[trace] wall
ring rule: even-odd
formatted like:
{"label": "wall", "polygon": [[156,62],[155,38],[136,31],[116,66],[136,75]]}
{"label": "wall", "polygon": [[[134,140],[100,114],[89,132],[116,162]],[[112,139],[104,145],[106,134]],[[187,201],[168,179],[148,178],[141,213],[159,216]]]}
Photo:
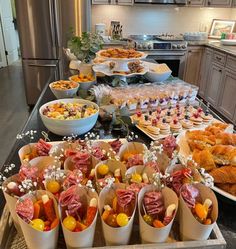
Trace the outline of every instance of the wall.
{"label": "wall", "polygon": [[210,27],[212,19],[229,19],[233,18],[236,19],[236,9],[224,8],[198,8],[156,5],[134,6],[120,6],[98,5],[92,5],[92,28],[94,29],[95,23],[105,23],[108,30],[109,28],[111,20],[119,20],[123,26],[123,35],[126,36],[130,34],[153,34],[165,32],[168,32],[176,34],[193,31],[208,31]]}

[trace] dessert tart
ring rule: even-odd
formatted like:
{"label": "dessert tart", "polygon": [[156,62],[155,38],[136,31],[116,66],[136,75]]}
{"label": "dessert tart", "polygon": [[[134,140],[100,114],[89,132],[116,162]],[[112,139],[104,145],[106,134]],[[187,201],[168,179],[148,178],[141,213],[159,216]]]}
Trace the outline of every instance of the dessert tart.
{"label": "dessert tart", "polygon": [[160,131],[160,129],[156,127],[152,126],[147,126],[147,131],[154,135],[159,135]]}
{"label": "dessert tart", "polygon": [[170,124],[170,128],[172,132],[173,131],[175,133],[179,133],[181,131],[182,127],[182,126],[178,120],[174,119]]}
{"label": "dessert tart", "polygon": [[170,132],[170,125],[166,123],[165,119],[162,120],[162,121],[158,126],[160,130],[160,133],[164,135],[168,135]]}
{"label": "dessert tart", "polygon": [[203,120],[200,115],[199,113],[194,113],[192,117],[190,119],[196,127],[197,126],[198,126],[202,124]]}
{"label": "dessert tart", "polygon": [[188,119],[184,119],[180,121],[181,124],[183,128],[188,129],[189,129],[193,128],[193,124],[192,121],[191,121]]}

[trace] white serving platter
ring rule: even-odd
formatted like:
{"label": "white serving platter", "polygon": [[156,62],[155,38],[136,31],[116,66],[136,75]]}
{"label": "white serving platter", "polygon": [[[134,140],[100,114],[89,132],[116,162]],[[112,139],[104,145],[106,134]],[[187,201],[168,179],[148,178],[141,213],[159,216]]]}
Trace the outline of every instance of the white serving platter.
{"label": "white serving platter", "polygon": [[224,45],[232,46],[236,46],[236,39],[223,39],[222,41],[221,39],[221,44]]}

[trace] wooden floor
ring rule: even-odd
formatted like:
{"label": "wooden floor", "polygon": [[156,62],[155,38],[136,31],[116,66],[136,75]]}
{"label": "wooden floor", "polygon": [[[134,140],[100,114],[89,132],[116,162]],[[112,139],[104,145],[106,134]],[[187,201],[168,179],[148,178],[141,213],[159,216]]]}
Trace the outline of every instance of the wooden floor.
{"label": "wooden floor", "polygon": [[12,146],[16,138],[16,135],[20,132],[29,115],[28,107],[26,103],[24,88],[23,72],[22,71],[21,62],[19,61],[12,65],[4,68],[0,68],[0,144],[0,165],[1,167],[10,152]]}

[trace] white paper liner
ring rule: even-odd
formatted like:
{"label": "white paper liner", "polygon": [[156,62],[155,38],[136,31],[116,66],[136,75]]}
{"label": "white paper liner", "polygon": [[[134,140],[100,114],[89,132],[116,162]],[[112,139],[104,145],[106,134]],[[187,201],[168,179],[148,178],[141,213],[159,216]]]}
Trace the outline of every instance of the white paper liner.
{"label": "white paper liner", "polygon": [[60,168],[61,167],[61,163],[58,161],[54,159],[56,158],[49,156],[39,156],[41,157],[37,157],[29,161],[29,164],[32,166],[34,166],[38,168],[40,172],[42,172],[47,168],[50,166],[54,166],[55,164],[56,168]]}
{"label": "white paper liner", "polygon": [[[136,205],[135,204],[135,208],[131,217],[127,225],[123,227],[119,227],[115,228],[108,225],[102,220],[103,233],[104,235],[106,246],[125,245],[127,245],[129,242],[132,230],[136,207]],[[105,205],[109,205],[112,206],[112,202],[114,197],[115,197],[115,193],[116,189],[124,189],[126,186],[126,184],[120,183],[115,183],[117,184],[113,184],[110,188],[108,187],[103,188],[99,195],[99,211],[102,216],[102,212]],[[137,202],[137,197],[136,200]]]}
{"label": "white paper liner", "polygon": [[[45,232],[39,231],[33,228],[33,227],[18,216],[18,219],[28,248],[31,249],[56,249],[57,247],[58,236],[59,230],[59,224],[53,229],[49,231]],[[57,203],[54,197],[50,192],[42,190],[38,190],[30,194],[27,194],[20,198],[26,198],[30,197],[33,201],[40,199],[42,195],[46,194],[53,200],[54,204],[55,211],[58,218],[59,218]],[[37,195],[37,199],[35,195],[35,193]]]}
{"label": "white paper liner", "polygon": [[137,142],[129,142],[127,143],[126,143],[122,145],[118,154],[118,155],[122,161],[123,159],[124,152],[125,153],[127,152],[139,154],[143,154],[146,149],[147,151],[147,148],[145,144]]}
{"label": "white paper liner", "polygon": [[179,202],[180,201],[179,217],[180,229],[180,233],[181,239],[185,241],[190,240],[207,240],[209,237],[216,222],[218,215],[218,204],[217,199],[213,191],[209,188],[202,184],[198,183],[193,185],[199,190],[202,201],[203,203],[207,198],[211,200],[213,204],[213,208],[211,212],[211,214],[212,224],[208,225],[201,224],[193,215],[190,209],[187,205],[180,194]]}
{"label": "white paper liner", "polygon": [[125,177],[128,181],[128,178],[132,176],[132,174],[138,173],[139,174],[142,176],[143,173],[146,173],[149,180],[149,184],[153,178],[153,174],[155,173],[155,170],[149,166],[139,165],[135,165],[137,166],[132,166],[131,168],[127,169],[126,174],[125,172]]}
{"label": "white paper liner", "polygon": [[[61,223],[63,232],[67,248],[67,249],[71,249],[87,247],[92,247],[93,245],[94,236],[96,225],[98,210],[95,217],[92,223],[89,227],[82,231],[78,232],[72,232],[65,228],[62,222],[63,219],[62,214],[60,209]],[[96,192],[94,192],[87,188],[83,186],[79,187],[78,185],[77,189],[78,193],[81,198],[86,198],[88,205],[92,198],[96,198],[98,201],[98,196]]]}
{"label": "white paper liner", "polygon": [[113,173],[113,175],[116,169],[120,169],[121,171],[121,173],[122,181],[125,177],[126,169],[125,165],[121,162],[113,159],[108,159],[108,160],[98,163],[95,168],[95,178],[98,191],[99,192],[100,192],[102,188],[101,187],[98,183],[98,181],[96,180],[100,179],[97,170],[100,165],[105,164],[109,167],[109,171]]}
{"label": "white paper liner", "polygon": [[167,187],[162,188],[162,192],[164,200],[164,204],[165,208],[172,204],[176,204],[176,210],[173,218],[171,222],[166,226],[162,228],[156,228],[149,225],[145,222],[143,218],[141,213],[143,201],[144,196],[146,192],[158,190],[157,186],[152,185],[148,185],[144,187],[143,187],[139,193],[138,198],[138,204],[139,220],[139,224],[140,236],[143,244],[144,243],[158,243],[165,242],[167,239],[169,235],[176,214],[178,209],[178,198],[174,191]]}
{"label": "white paper liner", "polygon": [[[17,213],[16,214],[15,207],[16,203],[18,199],[18,197],[14,197],[10,195],[4,191],[3,192],[6,202],[6,204],[9,210],[15,226],[19,234],[23,235],[23,233],[20,226]],[[7,184],[12,181],[16,181],[18,177],[18,174],[16,174],[6,179],[3,184],[3,187],[6,188]]]}

